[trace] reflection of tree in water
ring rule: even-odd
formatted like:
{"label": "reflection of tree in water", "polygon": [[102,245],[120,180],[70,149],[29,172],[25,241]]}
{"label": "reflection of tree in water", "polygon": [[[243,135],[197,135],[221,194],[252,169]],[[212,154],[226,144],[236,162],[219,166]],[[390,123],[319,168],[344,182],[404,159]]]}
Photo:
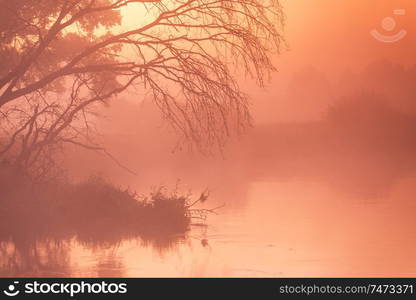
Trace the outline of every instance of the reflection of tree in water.
{"label": "reflection of tree in water", "polygon": [[[175,247],[178,242],[185,240],[192,219],[196,217],[203,218],[214,210],[198,209],[193,206],[206,201],[207,195],[204,191],[199,198],[194,199],[190,193],[183,195],[176,190],[169,193],[163,188],[156,189],[148,196],[136,197],[134,193],[110,185],[101,179],[92,179],[87,182],[76,185],[65,185],[60,187],[67,193],[41,193],[32,188],[20,189],[22,194],[9,194],[2,202],[0,209],[0,242],[10,245],[15,250],[3,252],[2,263],[6,274],[23,274],[28,273],[31,277],[35,274],[59,274],[60,270],[54,271],[55,267],[71,265],[70,258],[60,257],[53,261],[54,253],[46,255],[45,251],[54,251],[59,254],[58,249],[68,253],[76,246],[73,241],[85,248],[92,249],[116,249],[122,242],[130,240],[140,240],[144,247],[153,247],[159,252],[167,251]],[[23,200],[32,198],[32,202]],[[70,272],[64,268],[61,272]],[[57,183],[58,191],[62,191]],[[43,259],[47,256],[47,262]]]}
{"label": "reflection of tree in water", "polygon": [[63,276],[70,274],[69,257],[69,241],[39,240],[38,241],[24,238],[8,242],[0,242],[0,276],[10,276],[15,277],[26,276],[35,277],[39,276],[43,277],[48,276]]}
{"label": "reflection of tree in water", "polygon": [[[124,242],[130,239],[95,239],[91,237],[87,240],[81,240],[77,238],[58,239],[32,238],[25,237],[25,238],[20,237],[12,240],[0,242],[0,276],[15,277],[27,276],[32,277],[54,277],[71,276],[78,270],[72,269],[71,252],[76,246],[81,246],[94,252],[94,257],[98,257],[95,265],[91,270],[91,276],[102,277],[123,277],[124,272],[124,266],[118,254],[118,251]],[[169,251],[173,251],[179,244],[184,242],[188,238],[184,235],[168,236],[160,236],[150,237],[130,237],[138,242],[140,247],[151,247],[161,255]]]}
{"label": "reflection of tree in water", "polygon": [[124,266],[120,258],[117,254],[120,244],[118,243],[116,244],[104,249],[101,247],[95,250],[99,251],[96,256],[97,258],[97,262],[92,271],[94,273],[93,276],[102,277],[100,278],[107,277],[123,277],[124,273]]}

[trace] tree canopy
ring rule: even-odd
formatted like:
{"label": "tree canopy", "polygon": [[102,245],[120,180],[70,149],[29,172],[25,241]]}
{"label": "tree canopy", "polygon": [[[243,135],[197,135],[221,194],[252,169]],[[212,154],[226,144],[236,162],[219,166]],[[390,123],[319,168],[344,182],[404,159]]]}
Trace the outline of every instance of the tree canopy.
{"label": "tree canopy", "polygon": [[[93,142],[92,133],[93,127],[91,115],[96,105],[105,103],[127,89],[145,91],[157,105],[166,119],[186,139],[203,148],[213,144],[221,144],[231,131],[243,129],[250,121],[246,95],[240,91],[236,78],[236,73],[252,76],[261,86],[274,68],[271,58],[272,53],[279,51],[282,40],[281,31],[284,20],[282,8],[277,0],[90,0],[0,0],[0,155],[12,157],[18,164],[46,166],[50,151],[55,151],[67,142],[95,150],[103,149]],[[139,10],[137,24],[134,28],[124,26],[121,12],[122,8]]]}

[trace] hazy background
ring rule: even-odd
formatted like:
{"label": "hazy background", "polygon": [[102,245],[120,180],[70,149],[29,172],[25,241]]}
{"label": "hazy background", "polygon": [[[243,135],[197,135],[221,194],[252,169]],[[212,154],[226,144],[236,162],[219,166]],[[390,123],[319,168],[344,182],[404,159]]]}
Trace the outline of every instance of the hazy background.
{"label": "hazy background", "polygon": [[[103,155],[78,149],[69,149],[63,159],[72,178],[79,179],[100,173],[117,184],[145,192],[153,186],[165,185],[172,186],[180,180],[181,189],[192,189],[197,194],[207,186],[212,193],[205,207],[227,204],[217,215],[210,215],[205,226],[193,226],[187,242],[180,243],[163,254],[145,247],[133,240],[99,250],[72,245],[65,267],[72,264],[72,270],[58,271],[73,276],[277,276],[298,277],[319,276],[374,277],[415,276],[416,260],[415,226],[416,138],[416,107],[415,103],[416,69],[414,58],[416,47],[416,0],[282,0],[287,17],[285,34],[287,46],[274,60],[279,72],[274,73],[265,87],[256,87],[252,81],[236,74],[244,91],[251,96],[253,126],[243,137],[231,137],[225,149],[213,149],[212,153],[193,152],[164,121],[144,91],[128,91],[99,112],[106,118],[98,118],[99,139],[122,164],[135,171],[137,175],[130,174]],[[374,29],[387,36],[406,29],[407,37],[395,43],[382,43],[369,34]],[[133,6],[123,11],[126,26],[135,22],[140,14]],[[386,17],[394,17],[397,27],[390,32],[382,29],[381,21]],[[406,9],[406,15],[393,15],[395,9]]]}
{"label": "hazy background", "polygon": [[[415,111],[413,98],[416,69],[414,65],[414,55],[416,48],[416,3],[410,0],[390,1],[364,0],[360,1],[304,0],[283,0],[287,17],[285,34],[287,46],[274,60],[278,70],[264,88],[257,87],[248,79],[241,78],[241,85],[251,98],[254,128],[241,138],[232,138],[222,153],[217,152],[213,155],[203,155],[197,152],[188,151],[187,145],[180,141],[161,117],[144,93],[126,93],[101,112],[107,118],[98,124],[104,142],[112,153],[125,165],[137,172],[138,176],[129,174],[104,157],[83,151],[70,152],[66,159],[72,175],[76,178],[99,172],[123,184],[144,187],[149,185],[170,184],[180,179],[186,184],[197,188],[204,185],[216,187],[226,180],[228,184],[240,182],[238,177],[254,174],[253,166],[247,167],[266,155],[265,151],[273,152],[279,159],[270,159],[275,163],[286,160],[284,155],[277,155],[276,147],[290,151],[295,147],[276,133],[282,130],[281,124],[308,123],[326,119],[328,107],[336,103],[339,98],[357,93],[367,92],[379,94],[374,101],[382,101],[398,110],[411,113]],[[375,28],[384,34],[394,34],[404,28],[408,33],[404,40],[394,43],[383,43],[373,38],[369,32]],[[382,19],[391,16],[397,21],[396,28],[389,33],[381,27]],[[137,15],[133,8],[123,11],[126,24],[133,24]],[[406,15],[396,17],[393,13],[394,9],[406,9]],[[291,137],[310,135],[296,131]],[[310,144],[320,144],[319,139],[314,139]],[[303,159],[307,161],[309,156],[305,154]],[[321,124],[324,128],[333,126]],[[362,97],[364,102],[370,99]],[[368,107],[369,114],[373,108]],[[331,149],[321,149],[327,152]]]}

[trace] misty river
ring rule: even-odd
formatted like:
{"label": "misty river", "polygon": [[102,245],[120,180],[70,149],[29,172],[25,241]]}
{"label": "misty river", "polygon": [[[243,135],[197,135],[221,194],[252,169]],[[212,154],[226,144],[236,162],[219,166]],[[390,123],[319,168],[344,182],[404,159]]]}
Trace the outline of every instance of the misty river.
{"label": "misty river", "polygon": [[[55,1],[0,1],[0,277],[414,277],[416,268],[416,200],[416,149],[415,60],[416,38],[414,13],[416,1],[328,1],[286,0],[214,1],[127,1]],[[179,180],[181,184],[176,201],[153,201],[148,189],[161,187],[171,192]],[[103,178],[101,185],[87,178]],[[400,40],[390,43],[398,31]],[[194,217],[196,211],[203,220]]]}
{"label": "misty river", "polygon": [[[248,182],[234,186],[226,191],[219,191],[213,201],[228,204],[215,215],[211,215],[205,223],[194,225],[186,235],[171,243],[156,245],[135,239],[111,244],[83,245],[73,240],[45,245],[38,245],[36,256],[30,251],[20,251],[20,263],[10,265],[2,271],[2,276],[113,277],[288,277],[362,276],[366,277],[391,276],[411,276],[416,268],[416,246],[413,241],[416,231],[414,213],[416,206],[413,197],[416,178],[399,178],[385,191],[372,182],[362,182],[361,187],[353,191],[349,186],[350,179],[344,178],[344,183],[327,182],[318,177],[311,179],[265,179]],[[12,243],[2,249],[1,264],[5,266],[13,253],[17,254]]]}

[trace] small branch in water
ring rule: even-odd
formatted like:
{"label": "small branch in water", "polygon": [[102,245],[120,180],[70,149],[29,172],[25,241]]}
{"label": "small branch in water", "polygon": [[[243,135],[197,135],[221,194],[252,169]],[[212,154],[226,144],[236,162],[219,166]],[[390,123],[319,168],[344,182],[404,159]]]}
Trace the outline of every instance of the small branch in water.
{"label": "small branch in water", "polygon": [[198,212],[209,213],[218,214],[217,211],[219,209],[225,207],[225,204],[223,204],[219,206],[211,209],[190,209],[189,211],[193,212],[197,212],[200,211]]}
{"label": "small branch in water", "polygon": [[192,209],[196,204],[200,203],[204,203],[208,199],[209,195],[210,194],[208,189],[206,189],[206,190],[202,192],[198,199],[194,201],[190,204],[185,206],[185,207],[188,211],[189,215],[192,219],[195,219],[206,220],[208,214],[218,214],[217,210],[224,207],[226,205],[225,204],[212,208],[209,209],[205,208],[196,208]]}

